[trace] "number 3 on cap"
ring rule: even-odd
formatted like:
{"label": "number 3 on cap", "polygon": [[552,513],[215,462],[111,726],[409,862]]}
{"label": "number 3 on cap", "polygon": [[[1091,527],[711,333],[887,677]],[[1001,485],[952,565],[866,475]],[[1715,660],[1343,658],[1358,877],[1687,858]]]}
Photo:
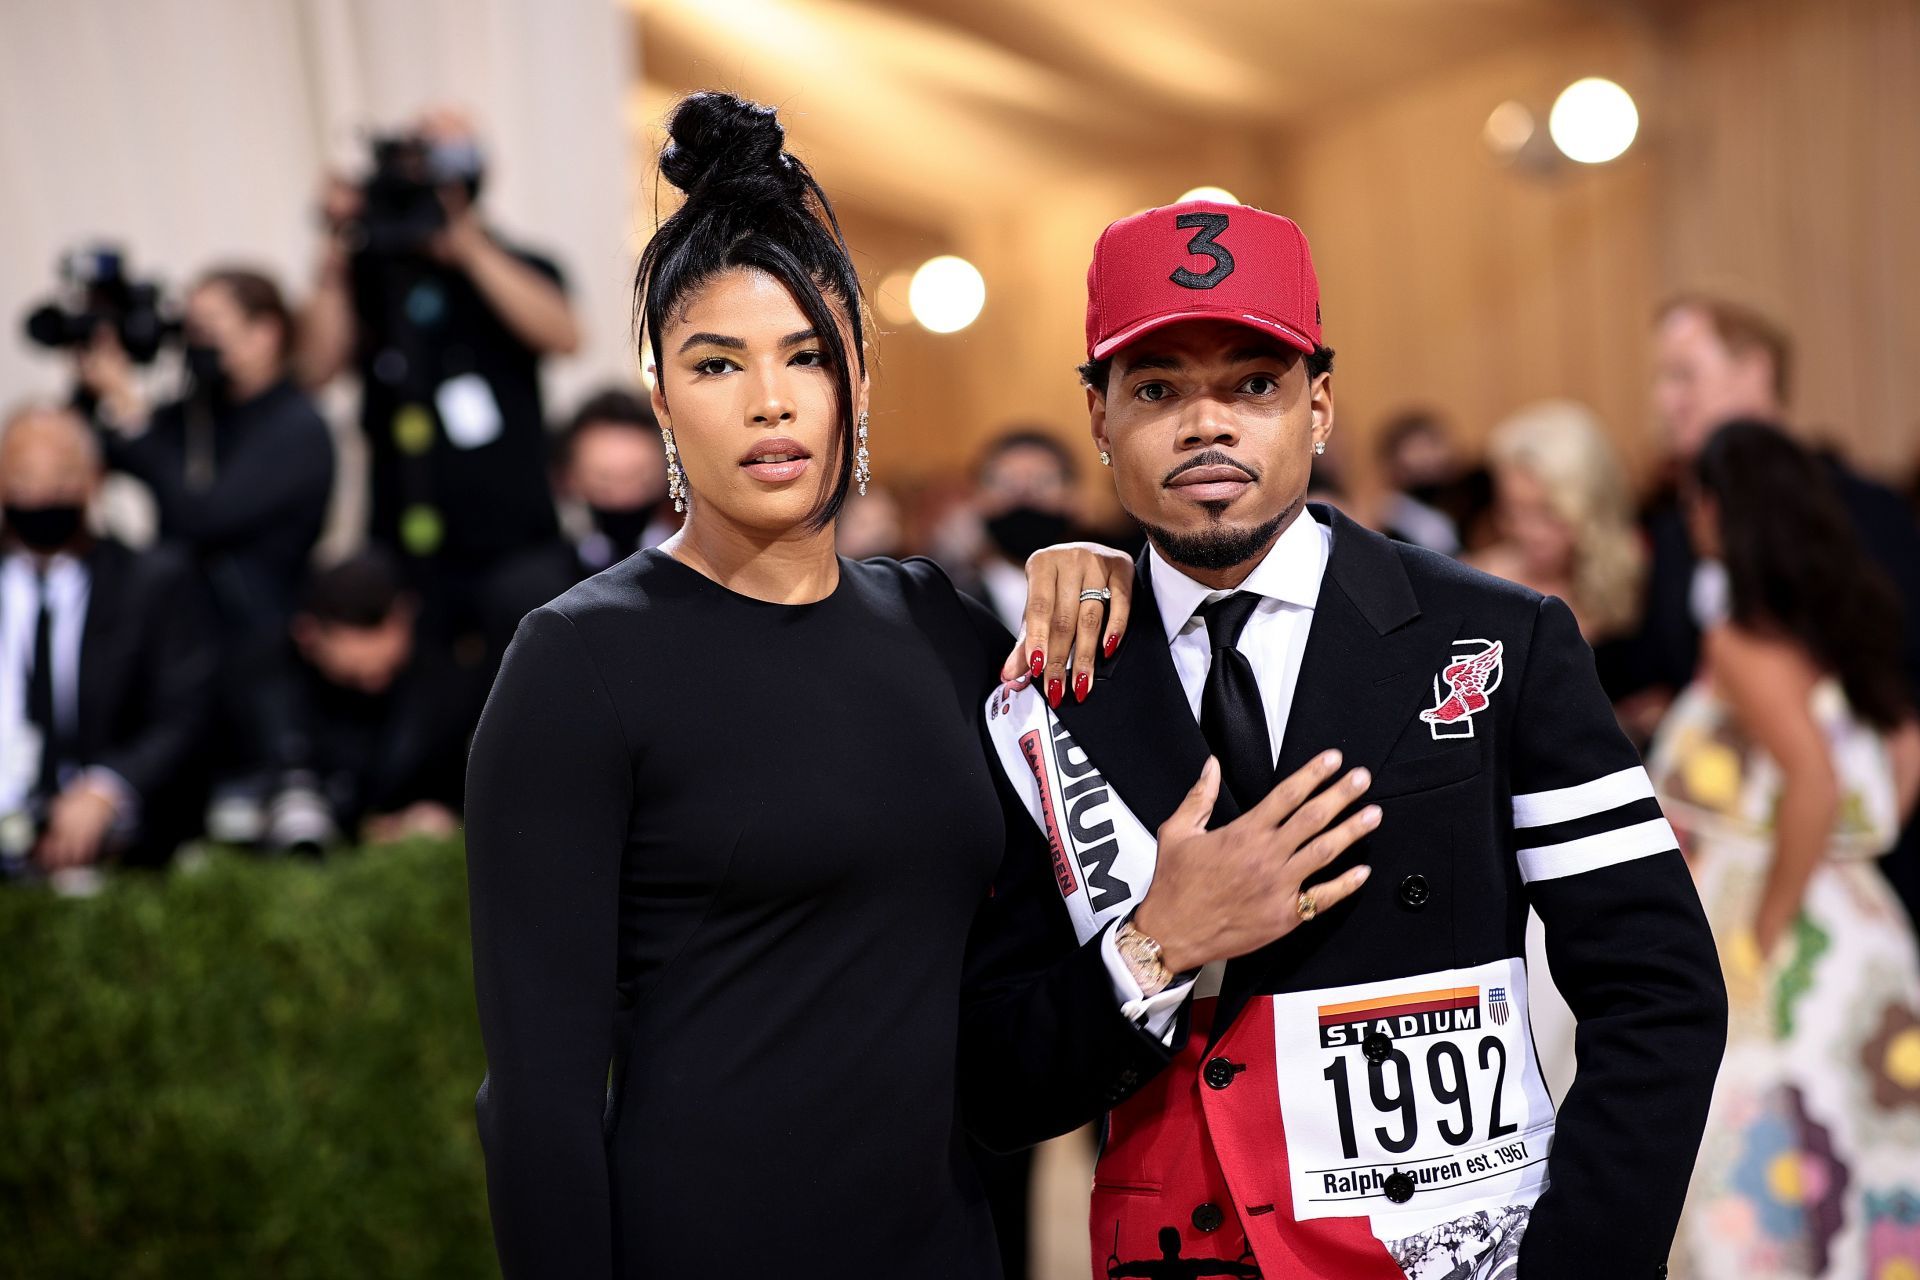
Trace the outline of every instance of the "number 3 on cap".
{"label": "number 3 on cap", "polygon": [[1182,229],[1197,228],[1196,233],[1188,243],[1187,253],[1210,258],[1214,265],[1204,274],[1195,273],[1183,265],[1175,269],[1169,278],[1172,282],[1191,289],[1212,289],[1233,272],[1235,265],[1231,252],[1216,242],[1216,237],[1228,228],[1229,220],[1226,214],[1195,212],[1177,216],[1175,226]]}

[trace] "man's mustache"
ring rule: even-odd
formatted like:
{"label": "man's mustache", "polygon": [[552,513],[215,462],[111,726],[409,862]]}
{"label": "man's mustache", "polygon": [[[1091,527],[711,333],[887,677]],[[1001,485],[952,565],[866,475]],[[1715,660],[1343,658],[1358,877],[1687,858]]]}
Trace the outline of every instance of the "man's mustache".
{"label": "man's mustache", "polygon": [[1229,466],[1246,474],[1251,481],[1258,482],[1261,477],[1254,468],[1220,450],[1208,449],[1187,459],[1163,476],[1163,486],[1172,484],[1175,478],[1193,469],[1205,466]]}

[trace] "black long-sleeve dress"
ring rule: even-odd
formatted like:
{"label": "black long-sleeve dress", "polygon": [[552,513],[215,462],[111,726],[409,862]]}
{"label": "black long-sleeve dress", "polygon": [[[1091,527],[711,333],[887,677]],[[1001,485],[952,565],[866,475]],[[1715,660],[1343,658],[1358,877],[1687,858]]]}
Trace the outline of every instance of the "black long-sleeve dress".
{"label": "black long-sleeve dress", "polygon": [[[956,1092],[960,990],[968,932],[1001,863],[1008,832],[976,723],[1002,649],[929,562],[842,561],[839,586],[823,601],[790,607],[741,597],[656,549],[633,556],[527,616],[509,650],[471,749],[467,815],[476,983],[489,1069],[478,1104],[497,1246],[508,1277],[674,1277],[704,1275],[991,1277],[999,1273],[989,1218],[961,1139]],[[1104,994],[1097,956],[1067,954],[1056,999],[1089,1008],[1116,1037],[1132,1034]]]}

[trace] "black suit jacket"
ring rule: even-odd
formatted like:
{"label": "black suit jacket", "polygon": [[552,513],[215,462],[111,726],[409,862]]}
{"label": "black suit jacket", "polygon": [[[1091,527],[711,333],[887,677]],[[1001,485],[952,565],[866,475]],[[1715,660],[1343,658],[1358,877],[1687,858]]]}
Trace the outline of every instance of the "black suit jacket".
{"label": "black suit jacket", "polygon": [[202,760],[216,661],[204,596],[190,563],[179,552],[164,548],[139,553],[112,539],[96,540],[84,556],[90,580],[78,675],[78,733],[68,752],[82,766],[104,766],[122,777],[140,797],[141,829],[126,861],[161,862],[196,827],[202,795]]}
{"label": "black suit jacket", "polygon": [[[1312,516],[1332,528],[1332,545],[1279,757],[1279,778],[1330,746],[1375,774],[1368,800],[1383,805],[1384,821],[1326,874],[1364,860],[1374,873],[1360,893],[1277,943],[1228,965],[1212,1029],[1217,1040],[1254,997],[1395,979],[1523,956],[1527,907],[1543,916],[1554,978],[1578,1017],[1579,1075],[1560,1109],[1548,1189],[1533,1208],[1520,1274],[1597,1278],[1655,1274],[1672,1240],[1724,1044],[1726,1002],[1713,942],[1680,853],[1668,843],[1648,854],[1603,861],[1660,819],[1650,794],[1596,813],[1570,790],[1640,767],[1599,688],[1591,656],[1566,605],[1420,549],[1394,543],[1317,505]],[[1209,754],[1171,663],[1144,559],[1136,585],[1135,626],[1112,659],[1099,664],[1091,697],[1059,708],[1059,722],[1150,833],[1173,813]],[[1019,985],[1051,967],[1064,974],[1091,948],[1061,927],[1066,916],[1044,839],[1014,852],[976,936],[970,1016],[979,1020],[1024,1008]],[[1115,1035],[1050,1036],[1053,1026],[1031,1013],[1025,1046],[1002,1059],[1003,1088],[1026,1096],[1033,1129],[1052,1107],[1068,1122],[1095,1087],[1113,1106],[1130,1097],[1173,1052]],[[1435,677],[1466,641],[1486,638],[1504,644],[1504,677],[1469,737],[1436,738],[1418,714],[1436,704]],[[1222,792],[1214,825],[1238,816],[1232,798]],[[1008,1139],[1003,1123],[980,1122],[991,1138]]]}

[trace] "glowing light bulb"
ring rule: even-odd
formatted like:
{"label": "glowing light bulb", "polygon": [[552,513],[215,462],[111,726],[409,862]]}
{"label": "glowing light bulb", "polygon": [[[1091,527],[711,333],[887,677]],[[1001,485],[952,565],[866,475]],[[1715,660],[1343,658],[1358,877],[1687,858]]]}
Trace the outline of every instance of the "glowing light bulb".
{"label": "glowing light bulb", "polygon": [[1572,83],[1559,95],[1549,115],[1549,135],[1564,155],[1580,163],[1597,164],[1612,160],[1627,151],[1637,133],[1639,115],[1631,97],[1618,83],[1592,76]]}
{"label": "glowing light bulb", "polygon": [[1201,186],[1192,189],[1181,195],[1176,203],[1185,203],[1195,201],[1206,201],[1236,205],[1242,203],[1229,191],[1219,186]]}
{"label": "glowing light bulb", "polygon": [[928,260],[914,274],[907,294],[913,317],[925,328],[934,333],[951,333],[964,329],[977,318],[984,306],[986,291],[984,279],[971,263],[957,256],[945,255]]}
{"label": "glowing light bulb", "polygon": [[1533,139],[1536,125],[1532,114],[1521,102],[1509,100],[1496,107],[1490,114],[1483,128],[1482,137],[1486,146],[1499,157],[1506,159],[1514,157]]}

